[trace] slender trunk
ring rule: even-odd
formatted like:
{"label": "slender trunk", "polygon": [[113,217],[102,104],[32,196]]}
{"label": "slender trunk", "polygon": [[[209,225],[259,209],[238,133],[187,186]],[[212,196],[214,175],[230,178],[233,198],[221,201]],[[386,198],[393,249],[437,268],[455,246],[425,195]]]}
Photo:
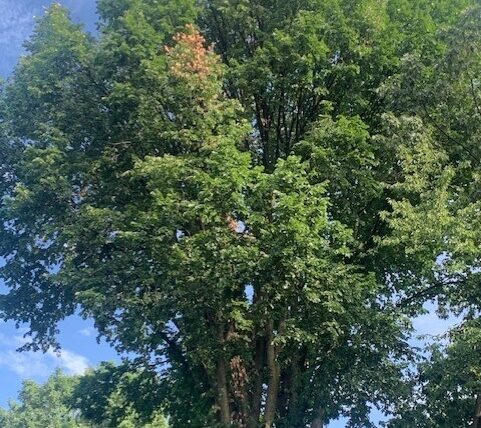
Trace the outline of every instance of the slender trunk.
{"label": "slender trunk", "polygon": [[223,426],[228,426],[230,423],[231,415],[230,408],[228,391],[227,382],[227,371],[226,367],[225,358],[223,354],[223,347],[225,339],[224,334],[224,327],[222,323],[218,330],[218,336],[220,347],[220,353],[219,357],[217,361],[216,376],[217,380],[217,387],[218,403],[220,414],[220,420]]}
{"label": "slender trunk", "polygon": [[262,400],[265,354],[265,337],[258,337],[256,341],[254,367],[253,382],[254,382],[251,399],[250,428],[258,428],[261,411]]}
{"label": "slender trunk", "polygon": [[316,411],[316,416],[312,423],[311,422],[310,428],[323,428],[324,426],[324,415],[323,408],[320,406],[318,409],[317,413]]}
{"label": "slender trunk", "polygon": [[232,419],[234,423],[234,426],[241,428],[246,428],[249,420],[249,414],[248,409],[249,409],[247,392],[248,374],[244,362],[240,356],[235,356],[230,361],[230,380],[229,389],[230,393],[234,398],[233,414]]}
{"label": "slender trunk", "polygon": [[297,386],[298,381],[299,371],[299,357],[300,356],[296,355],[294,360],[291,365],[290,371],[289,386],[289,392],[288,401],[287,414],[289,418],[297,414],[299,394],[298,396],[298,384]]}
{"label": "slender trunk", "polygon": [[481,394],[478,394],[476,398],[475,411],[473,421],[472,428],[481,428]]}
{"label": "slender trunk", "polygon": [[265,416],[265,428],[272,428],[276,414],[280,380],[280,368],[277,359],[277,352],[275,344],[273,343],[274,339],[274,324],[272,320],[267,323],[267,350],[266,354],[267,358],[267,366],[269,371],[269,375],[265,411],[264,418]]}
{"label": "slender trunk", "polygon": [[291,367],[281,370],[280,379],[280,385],[279,392],[278,397],[279,395],[277,406],[277,413],[281,419],[286,418],[288,414],[288,410],[289,398],[291,394],[291,384],[292,376]]}
{"label": "slender trunk", "polygon": [[245,398],[241,401],[241,412],[240,423],[239,427],[242,428],[248,428],[249,426],[250,421],[249,416],[250,418],[249,412],[249,408],[248,404],[247,397],[243,397]]}
{"label": "slender trunk", "polygon": [[307,356],[307,350],[306,346],[302,346],[292,363],[291,368],[291,382],[288,413],[288,419],[293,428],[304,428],[305,424],[303,423],[304,417],[307,411],[307,401],[305,396],[301,393],[303,385],[302,375],[305,370],[305,364]]}

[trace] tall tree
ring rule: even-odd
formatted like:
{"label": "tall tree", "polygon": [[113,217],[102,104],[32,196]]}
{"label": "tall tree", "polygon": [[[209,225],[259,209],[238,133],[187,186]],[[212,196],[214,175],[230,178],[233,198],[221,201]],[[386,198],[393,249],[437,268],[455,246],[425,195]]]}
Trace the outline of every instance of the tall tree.
{"label": "tall tree", "polygon": [[145,387],[155,378],[133,368],[105,363],[95,370],[91,370],[83,376],[67,376],[57,369],[43,385],[30,380],[25,381],[20,392],[18,401],[12,401],[6,410],[0,409],[0,427],[5,428],[105,428],[109,427],[122,428],[167,428],[167,422],[161,412],[158,402],[154,401],[155,394],[146,395]]}
{"label": "tall tree", "polygon": [[[302,1],[298,2],[105,0],[99,1],[100,39],[87,37],[58,4],[50,9],[27,45],[28,52],[4,92],[1,114],[6,137],[3,141],[0,254],[7,260],[1,272],[11,290],[0,299],[2,317],[30,323],[34,348],[54,345],[58,321],[80,309],[82,316],[93,318],[100,333],[121,350],[139,354],[138,364],[156,368],[172,426],[320,427],[341,415],[349,416],[351,426],[369,426],[370,402],[386,409],[405,388],[399,381],[410,354],[406,341],[410,326],[402,311],[415,312],[421,306],[392,305],[393,296],[410,298],[435,276],[432,261],[440,252],[421,241],[433,219],[412,221],[410,205],[387,201],[406,195],[416,211],[426,211],[428,199],[443,197],[451,169],[441,172],[449,154],[435,150],[434,130],[416,119],[383,115],[394,107],[388,86],[404,72],[399,55],[425,53],[427,61],[444,53],[445,44],[432,29],[436,24],[449,26],[465,3],[439,2],[398,2]],[[420,253],[406,251],[406,231],[419,234]],[[215,45],[210,48],[195,23]]]}
{"label": "tall tree", "polygon": [[86,421],[99,427],[111,428],[167,428],[167,422],[161,413],[162,397],[161,388],[155,372],[137,368],[131,364],[114,365],[113,363],[102,363],[97,369],[88,371],[80,377],[67,401],[70,407],[76,410]]}

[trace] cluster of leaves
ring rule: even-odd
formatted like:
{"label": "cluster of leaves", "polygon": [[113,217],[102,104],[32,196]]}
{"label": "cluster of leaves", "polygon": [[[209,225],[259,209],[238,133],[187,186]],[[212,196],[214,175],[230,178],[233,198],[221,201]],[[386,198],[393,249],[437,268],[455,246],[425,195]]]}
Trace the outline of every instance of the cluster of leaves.
{"label": "cluster of leaves", "polygon": [[[410,124],[408,128],[396,134],[415,143],[409,153],[404,155],[403,168],[406,178],[401,182],[393,185],[394,196],[390,203],[392,209],[383,215],[394,233],[384,241],[388,248],[403,249],[404,256],[397,262],[406,266],[405,277],[412,275],[412,266],[417,266],[416,271],[422,285],[412,292],[416,299],[436,298],[439,303],[439,312],[443,317],[452,313],[462,318],[460,326],[455,328],[444,338],[448,344],[435,345],[428,360],[419,365],[418,374],[412,381],[415,400],[404,402],[391,426],[461,427],[471,425],[476,427],[481,425],[481,401],[477,355],[481,337],[479,321],[481,249],[479,195],[479,140],[481,133],[479,104],[480,90],[477,79],[481,58],[475,53],[481,42],[479,6],[472,6],[459,15],[454,26],[442,29],[440,38],[445,47],[436,57],[428,58],[412,55],[405,57],[400,72],[386,83],[387,93],[396,98],[392,111],[410,113],[402,122]],[[411,138],[405,137],[407,129]]]}

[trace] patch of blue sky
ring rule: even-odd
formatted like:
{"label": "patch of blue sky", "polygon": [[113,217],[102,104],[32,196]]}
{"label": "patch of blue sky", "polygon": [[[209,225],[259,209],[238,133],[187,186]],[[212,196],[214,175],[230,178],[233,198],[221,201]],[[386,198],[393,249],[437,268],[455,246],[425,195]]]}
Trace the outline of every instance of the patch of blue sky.
{"label": "patch of blue sky", "polygon": [[[43,14],[46,8],[50,6],[53,2],[48,0],[0,0],[0,77],[7,78],[14,68],[20,56],[24,53],[23,44],[31,34],[35,24],[35,19]],[[87,31],[94,33],[96,30],[96,11],[95,0],[58,0],[57,3],[60,3],[69,9],[72,17],[75,22],[83,23]]]}
{"label": "patch of blue sky", "polygon": [[32,379],[38,382],[44,382],[56,368],[61,368],[66,374],[77,375],[82,374],[87,368],[95,367],[102,361],[120,361],[120,356],[104,341],[97,342],[97,335],[92,322],[73,315],[60,323],[60,329],[59,342],[61,346],[61,350],[57,352],[52,349],[45,353],[29,351],[25,352],[17,352],[18,348],[25,344],[27,340],[24,336],[26,328],[16,328],[13,322],[1,322],[0,327],[0,407],[4,407],[10,399],[15,398],[22,382],[27,379]]}

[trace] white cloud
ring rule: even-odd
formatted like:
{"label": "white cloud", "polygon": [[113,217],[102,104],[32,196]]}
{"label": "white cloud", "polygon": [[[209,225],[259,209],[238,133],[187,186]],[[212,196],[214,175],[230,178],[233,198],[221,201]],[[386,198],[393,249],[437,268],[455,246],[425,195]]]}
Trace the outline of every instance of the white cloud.
{"label": "white cloud", "polygon": [[28,37],[32,30],[34,22],[34,18],[31,7],[30,9],[25,1],[0,0],[0,55],[0,73],[6,73],[11,69],[22,49],[22,44]]}
{"label": "white cloud", "polygon": [[69,374],[76,375],[80,375],[84,373],[89,367],[88,359],[85,357],[74,352],[67,350],[62,350],[58,352],[58,353],[52,350],[49,350],[46,355],[51,357],[52,359],[58,363],[57,365],[65,370]]}
{"label": "white cloud", "polygon": [[[0,75],[6,76],[11,72],[19,57],[24,52],[22,45],[31,36],[35,23],[35,17],[43,15],[46,7],[53,3],[53,0],[0,0]],[[95,13],[95,0],[61,0],[59,1],[71,10],[73,16],[76,21],[86,21],[90,30],[94,29]]]}
{"label": "white cloud", "polygon": [[29,352],[17,352],[16,350],[25,343],[25,339],[21,336],[17,335],[10,337],[0,333],[0,366],[14,372],[22,378],[45,378],[57,367],[63,369],[67,374],[76,375],[82,374],[89,368],[89,362],[87,358],[67,349],[63,349],[57,352],[52,349],[45,353],[28,351]]}
{"label": "white cloud", "polygon": [[5,351],[0,351],[0,365],[12,371],[23,378],[41,377],[50,372],[50,368],[46,360],[35,354],[29,353],[19,353],[12,350],[7,350]]}
{"label": "white cloud", "polygon": [[78,331],[78,333],[86,337],[90,337],[94,335],[95,332],[93,328],[89,327],[85,328],[84,328]]}

